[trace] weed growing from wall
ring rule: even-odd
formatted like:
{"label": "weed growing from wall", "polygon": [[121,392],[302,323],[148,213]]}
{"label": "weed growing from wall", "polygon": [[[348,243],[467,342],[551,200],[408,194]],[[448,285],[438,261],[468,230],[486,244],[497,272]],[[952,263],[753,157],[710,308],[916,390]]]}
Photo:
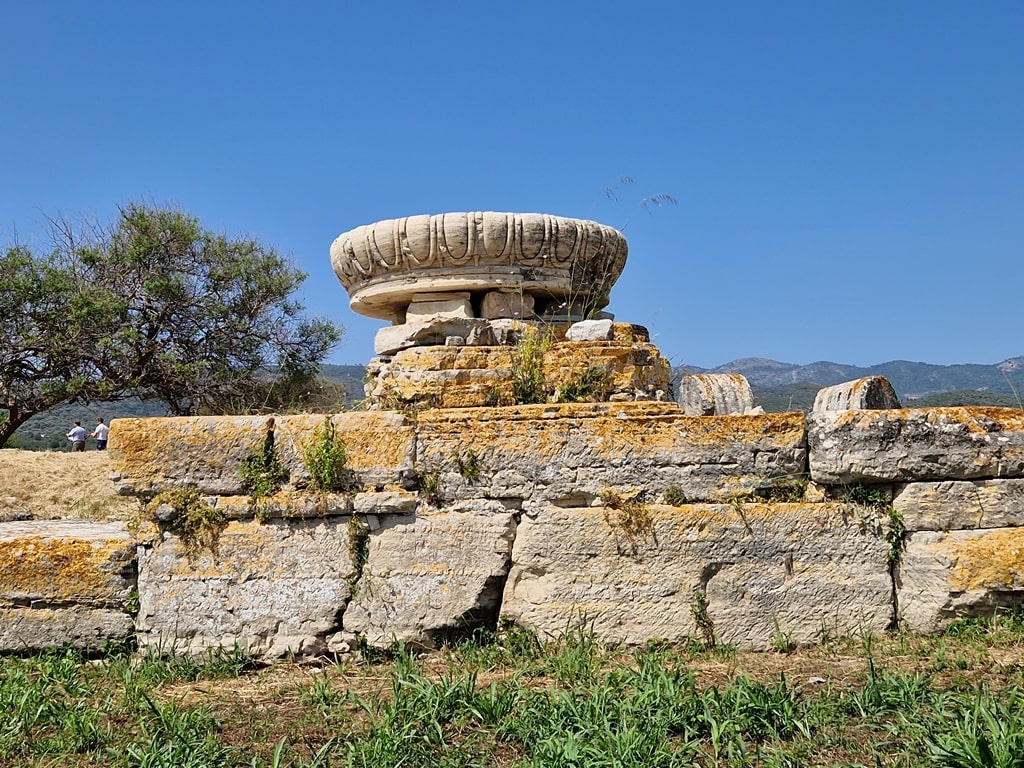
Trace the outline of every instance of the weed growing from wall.
{"label": "weed growing from wall", "polygon": [[349,552],[355,567],[356,573],[360,574],[368,560],[369,550],[369,527],[365,521],[354,516],[348,520]]}
{"label": "weed growing from wall", "polygon": [[[220,534],[227,525],[227,520],[223,512],[218,510],[207,503],[195,488],[180,488],[161,493],[149,502],[147,509],[163,530],[168,530],[179,536],[187,551],[192,554],[202,548],[215,552]],[[169,520],[162,513],[158,519],[157,514],[160,507],[170,507],[173,513]]]}
{"label": "weed growing from wall", "polygon": [[459,474],[467,480],[473,482],[479,479],[480,475],[480,470],[479,461],[473,449],[469,448],[461,452],[457,449],[453,449],[452,456],[456,463]]}
{"label": "weed growing from wall", "polygon": [[346,486],[345,468],[347,459],[347,451],[343,442],[337,437],[335,423],[328,415],[317,427],[312,438],[303,448],[303,461],[310,474],[310,487],[315,490],[325,492],[344,490]]}
{"label": "weed growing from wall", "polygon": [[797,503],[802,501],[809,481],[803,477],[791,477],[773,479],[771,487],[761,488],[755,491],[755,495],[764,501],[771,503]]}
{"label": "weed growing from wall", "polygon": [[663,492],[662,497],[665,504],[672,506],[681,506],[688,503],[688,499],[682,487],[678,485],[669,485]]}
{"label": "weed growing from wall", "polygon": [[589,366],[581,373],[575,376],[559,387],[556,392],[556,401],[561,402],[600,402],[606,400],[611,389],[612,383],[612,367],[607,364],[595,364]]}
{"label": "weed growing from wall", "polygon": [[544,373],[544,355],[551,347],[551,335],[547,332],[542,334],[531,325],[524,329],[517,343],[512,356],[512,367],[513,371],[512,394],[516,404],[528,404],[543,403],[547,401],[547,388]]}
{"label": "weed growing from wall", "polygon": [[436,471],[426,471],[419,474],[419,491],[422,498],[430,504],[436,507],[442,506],[441,487],[441,474]]}
{"label": "weed growing from wall", "polygon": [[713,649],[716,644],[713,622],[708,611],[708,604],[706,595],[703,589],[694,589],[690,605],[690,612],[706,649]]}
{"label": "weed growing from wall", "polygon": [[605,520],[614,528],[618,529],[629,543],[632,554],[636,555],[640,543],[654,534],[654,520],[649,505],[635,498],[624,498],[616,489],[601,489],[600,498],[605,508]]}
{"label": "weed growing from wall", "polygon": [[259,446],[241,462],[240,473],[243,488],[253,499],[257,500],[275,494],[288,477],[288,473],[281,465],[276,454],[274,434],[274,419],[269,419],[267,423],[267,432]]}

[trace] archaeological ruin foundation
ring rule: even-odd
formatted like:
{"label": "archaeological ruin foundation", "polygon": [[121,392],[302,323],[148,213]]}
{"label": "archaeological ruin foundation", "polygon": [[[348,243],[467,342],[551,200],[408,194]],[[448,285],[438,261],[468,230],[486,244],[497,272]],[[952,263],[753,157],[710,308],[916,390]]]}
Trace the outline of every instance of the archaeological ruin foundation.
{"label": "archaeological ruin foundation", "polygon": [[334,653],[401,642],[430,647],[507,621],[544,634],[583,628],[601,641],[632,644],[689,637],[763,650],[781,635],[798,644],[895,628],[934,633],[955,619],[1019,604],[1024,588],[1024,412],[997,408],[903,409],[886,380],[867,379],[821,390],[811,413],[761,413],[741,375],[695,376],[677,382],[643,327],[619,321],[604,309],[628,255],[623,235],[598,223],[546,215],[484,212],[418,216],[361,226],[338,237],[331,249],[332,264],[354,311],[383,320],[368,369],[366,409],[334,414],[118,419],[111,424],[109,451],[117,490],[141,500],[138,525],[32,520],[0,524],[0,650],[16,651],[70,644],[88,648],[133,636],[142,647],[193,653],[235,644],[263,658]]}

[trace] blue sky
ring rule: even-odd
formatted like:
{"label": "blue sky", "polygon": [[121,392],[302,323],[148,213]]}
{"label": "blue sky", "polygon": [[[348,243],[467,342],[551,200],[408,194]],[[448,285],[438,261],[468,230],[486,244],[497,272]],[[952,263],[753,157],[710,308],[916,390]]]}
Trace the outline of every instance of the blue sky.
{"label": "blue sky", "polygon": [[[900,359],[937,363],[994,363],[1024,353],[1020,337],[1024,250],[1024,2],[900,2],[531,2],[507,3],[339,2],[59,2],[7,3],[0,13],[0,241],[40,245],[45,215],[70,214],[107,221],[132,200],[179,206],[221,233],[255,236],[289,254],[309,276],[302,293],[309,311],[342,321],[348,333],[330,362],[366,363],[380,322],[354,315],[329,266],[329,245],[340,232],[382,219],[448,211],[533,211],[595,219],[625,229],[631,255],[608,308],[621,320],[644,324],[671,363],[712,367],[740,357],[766,357],[798,364],[822,360],[865,365]],[[641,199],[663,192],[679,204],[645,211]]]}

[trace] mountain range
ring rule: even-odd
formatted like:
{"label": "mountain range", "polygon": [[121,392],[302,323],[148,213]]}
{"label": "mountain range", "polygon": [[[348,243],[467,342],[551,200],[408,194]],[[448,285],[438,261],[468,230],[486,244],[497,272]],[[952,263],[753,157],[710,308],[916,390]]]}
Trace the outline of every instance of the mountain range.
{"label": "mountain range", "polygon": [[683,366],[684,372],[739,373],[745,376],[752,387],[776,387],[804,383],[828,386],[868,376],[878,375],[888,379],[902,399],[918,399],[945,392],[963,390],[1008,394],[1019,392],[1024,381],[1024,356],[1009,359],[994,365],[972,364],[940,365],[899,360],[865,367],[823,361],[804,365],[791,364],[763,358],[742,358],[711,369],[701,369]]}

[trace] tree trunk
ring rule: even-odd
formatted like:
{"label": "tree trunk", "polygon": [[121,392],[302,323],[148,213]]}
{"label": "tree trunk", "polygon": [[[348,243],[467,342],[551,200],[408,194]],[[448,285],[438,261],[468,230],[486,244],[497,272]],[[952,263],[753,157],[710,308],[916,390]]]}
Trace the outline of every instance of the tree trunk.
{"label": "tree trunk", "polygon": [[8,411],[7,419],[0,423],[0,448],[6,447],[7,443],[22,424],[35,414],[33,413],[26,413],[19,410],[15,412]]}

